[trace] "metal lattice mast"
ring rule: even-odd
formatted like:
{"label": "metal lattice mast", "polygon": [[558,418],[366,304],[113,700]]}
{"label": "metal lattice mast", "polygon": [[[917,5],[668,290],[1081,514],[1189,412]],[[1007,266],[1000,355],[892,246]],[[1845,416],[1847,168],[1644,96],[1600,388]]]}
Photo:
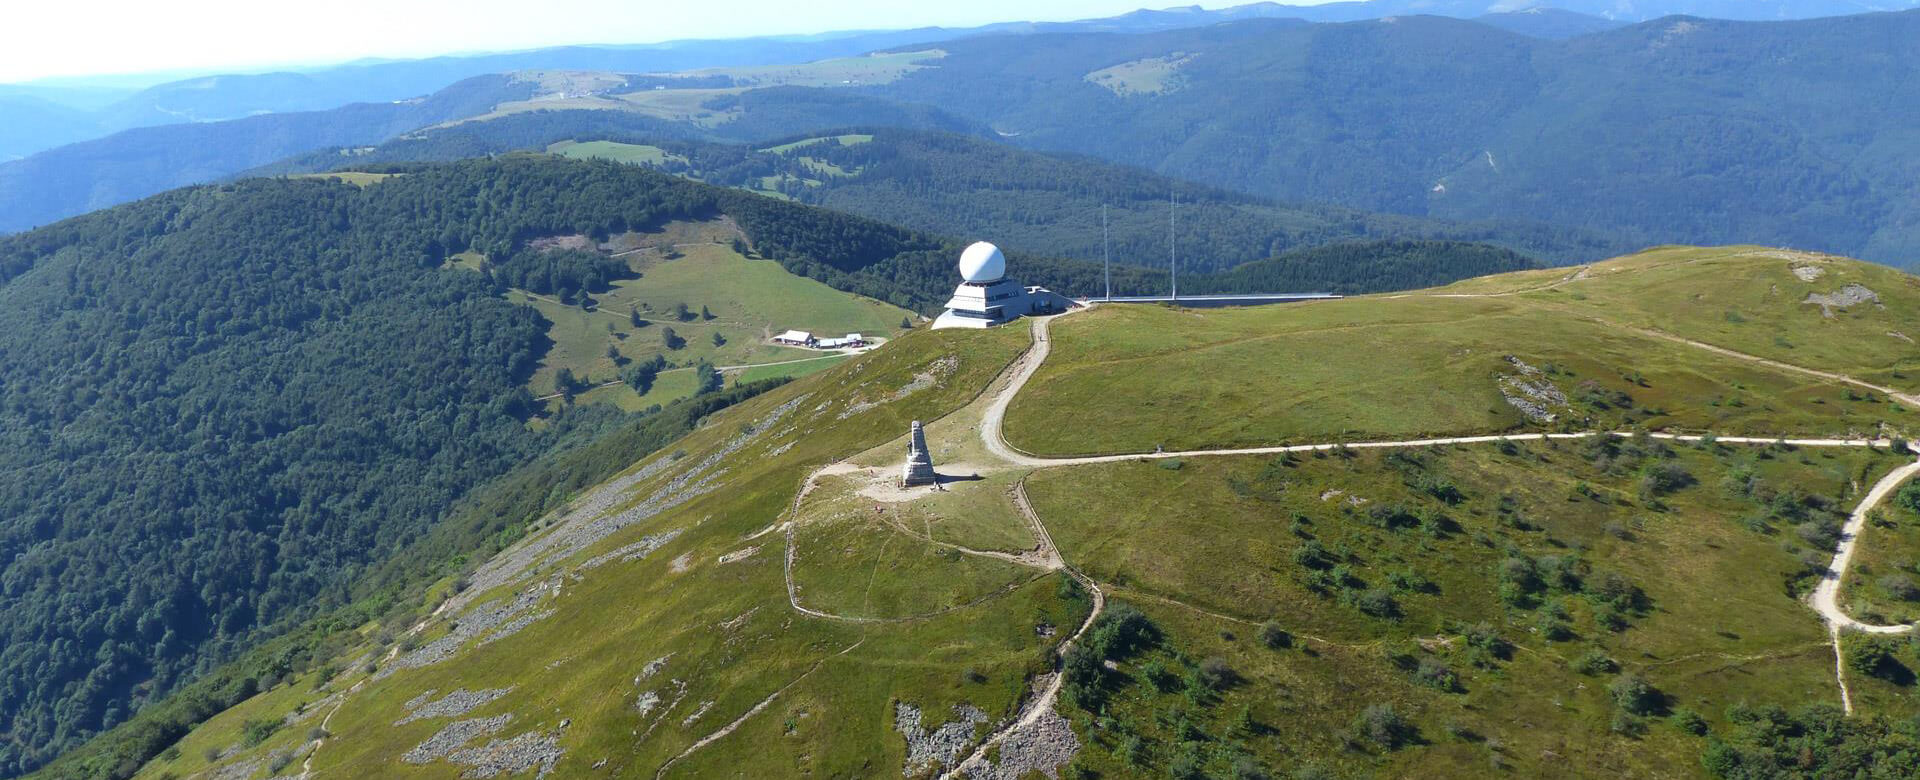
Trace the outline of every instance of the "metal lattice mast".
{"label": "metal lattice mast", "polygon": [[1102,210],[1103,245],[1103,267],[1105,282],[1105,300],[1111,301],[1110,243],[1108,230],[1107,205],[1103,203]]}
{"label": "metal lattice mast", "polygon": [[1178,293],[1177,284],[1177,258],[1175,240],[1175,207],[1177,203],[1177,192],[1170,186],[1169,219],[1169,255],[1172,301],[1177,304]]}

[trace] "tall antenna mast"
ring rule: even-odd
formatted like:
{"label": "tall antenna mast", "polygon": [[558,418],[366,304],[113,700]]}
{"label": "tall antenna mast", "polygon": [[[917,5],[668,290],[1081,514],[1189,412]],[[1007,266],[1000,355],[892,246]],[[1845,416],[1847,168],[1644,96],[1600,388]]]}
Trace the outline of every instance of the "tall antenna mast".
{"label": "tall antenna mast", "polygon": [[1177,280],[1177,260],[1174,235],[1174,223],[1175,206],[1177,202],[1177,193],[1170,184],[1169,221],[1169,257],[1172,298],[1176,304],[1178,295]]}
{"label": "tall antenna mast", "polygon": [[1103,266],[1105,281],[1105,300],[1111,301],[1110,243],[1108,230],[1107,205],[1103,203],[1102,210],[1103,244]]}

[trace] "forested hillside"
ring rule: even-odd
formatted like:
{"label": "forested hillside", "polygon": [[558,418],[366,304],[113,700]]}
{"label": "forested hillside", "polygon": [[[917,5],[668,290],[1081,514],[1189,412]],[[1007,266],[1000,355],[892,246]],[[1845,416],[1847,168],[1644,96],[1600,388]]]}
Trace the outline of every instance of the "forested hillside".
{"label": "forested hillside", "polygon": [[987,36],[943,43],[947,56],[894,82],[857,89],[978,117],[1023,146],[1092,155],[1222,187],[1271,197],[1457,219],[1525,219],[1625,235],[1637,243],[1751,241],[1835,251],[1895,264],[1908,264],[1920,249],[1920,187],[1909,163],[1919,146],[1904,108],[1920,102],[1920,11],[1774,23],[1671,18],[1560,41],[1526,37],[1468,21],[1422,16],[1303,26],[1258,20],[1135,36],[1077,34],[1049,36],[1046,43]]}
{"label": "forested hillside", "polygon": [[[418,133],[369,149],[320,151],[260,168],[254,174],[309,173],[347,167],[372,170],[395,162],[451,160],[515,150],[549,149],[565,155],[628,161],[706,182],[785,197],[935,234],[991,240],[1011,251],[1098,262],[1108,245],[1115,264],[1164,266],[1168,254],[1168,196],[1178,195],[1175,239],[1186,270],[1216,271],[1295,249],[1339,241],[1382,239],[1477,241],[1507,246],[1556,264],[1588,261],[1625,251],[1622,242],[1597,233],[1506,221],[1452,222],[1318,205],[1282,204],[1085,157],[1040,153],[975,135],[872,126],[776,139],[756,146],[685,139],[685,127],[650,117],[606,111],[529,112]],[[745,93],[754,100],[817,99],[830,95],[823,90],[791,89]],[[1102,208],[1107,208],[1109,242],[1103,245]]]}
{"label": "forested hillside", "polygon": [[[123,730],[50,768],[48,778],[138,777],[657,777],[1424,777],[1894,778],[1915,774],[1916,646],[1903,638],[1846,630],[1834,611],[1895,631],[1920,597],[1911,581],[1920,495],[1909,445],[1919,289],[1893,268],[1810,253],[1740,246],[1663,248],[1585,267],[1500,274],[1441,289],[1289,306],[1207,309],[1115,304],[1010,328],[910,331],[886,346],[737,405],[542,518],[496,556],[476,554],[449,585],[347,625],[306,665],[162,741]],[[898,474],[910,421],[919,420],[943,484],[903,489]],[[1859,540],[1851,576],[1829,572],[1842,539]],[[1845,581],[1872,601],[1807,599]]]}
{"label": "forested hillside", "polygon": [[351,105],[325,111],[265,115],[224,122],[180,124],[129,130],[100,139],[68,145],[0,165],[0,232],[23,230],[181,186],[206,182],[315,148],[376,143],[414,129],[485,112],[501,101],[523,99],[532,93],[532,84],[497,75],[471,78],[421,100]]}
{"label": "forested hillside", "polygon": [[345,604],[360,574],[420,538],[458,497],[575,434],[620,424],[606,412],[562,414],[533,435],[524,423],[534,407],[522,384],[545,348],[546,323],[532,310],[505,302],[495,276],[439,269],[454,250],[485,247],[506,275],[527,264],[553,264],[551,272],[593,274],[593,264],[555,264],[525,246],[533,236],[635,230],[672,219],[731,215],[761,251],[841,284],[881,286],[862,266],[942,245],[898,229],[624,166],[536,157],[471,162],[420,170],[365,189],[319,180],[262,179],[182,190],[0,241],[0,567],[0,775],[32,768],[300,619]]}
{"label": "forested hillside", "polygon": [[[524,423],[535,410],[523,385],[546,346],[541,317],[500,297],[507,285],[592,290],[625,270],[577,252],[535,250],[530,239],[577,234],[604,236],[678,220],[730,217],[759,254],[833,286],[927,310],[951,291],[956,241],[630,166],[534,154],[412,167],[364,188],[320,179],[261,179],[177,191],[0,241],[0,507],[0,583],[0,771],[29,769],[295,623],[349,603],[362,573],[419,541],[460,497],[520,463],[625,424],[609,411],[561,413],[533,435]],[[1372,289],[1442,282],[1524,258],[1477,245],[1430,244],[1344,251],[1280,262],[1290,269],[1239,282]],[[1096,292],[1102,282],[1099,264],[1015,255],[1014,272],[1063,290]],[[1115,277],[1118,292],[1157,292],[1160,272],[1126,267]],[[442,269],[446,257],[471,248],[493,258],[486,274]]]}

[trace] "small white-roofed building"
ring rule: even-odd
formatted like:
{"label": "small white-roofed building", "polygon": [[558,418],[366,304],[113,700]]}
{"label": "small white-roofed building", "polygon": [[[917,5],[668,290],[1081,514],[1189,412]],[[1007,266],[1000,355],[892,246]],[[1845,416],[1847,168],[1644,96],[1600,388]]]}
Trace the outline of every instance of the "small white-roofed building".
{"label": "small white-roofed building", "polygon": [[853,333],[841,338],[821,338],[816,341],[815,346],[820,349],[846,349],[864,347],[866,342],[862,334]]}
{"label": "small white-roofed building", "polygon": [[963,327],[984,328],[1007,322],[1022,316],[1063,312],[1072,306],[1071,300],[1040,287],[1027,287],[1005,276],[1006,264],[1004,254],[994,245],[984,241],[975,243],[964,249],[957,265],[963,280],[932,325],[934,329]]}
{"label": "small white-roofed building", "polygon": [[809,346],[815,342],[815,338],[810,332],[794,330],[788,330],[772,338],[775,343],[799,346]]}

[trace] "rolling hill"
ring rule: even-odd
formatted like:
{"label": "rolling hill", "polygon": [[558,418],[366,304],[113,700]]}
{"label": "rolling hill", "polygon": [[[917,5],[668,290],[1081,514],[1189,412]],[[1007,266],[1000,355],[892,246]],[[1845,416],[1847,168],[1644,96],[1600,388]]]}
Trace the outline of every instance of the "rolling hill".
{"label": "rolling hill", "polygon": [[[510,471],[645,426],[655,447],[751,389],[708,395],[662,411],[625,414],[606,404],[544,409],[528,387],[569,359],[567,329],[589,297],[674,296],[715,318],[681,325],[689,339],[721,331],[738,344],[723,352],[701,343],[702,356],[766,359],[756,331],[787,315],[799,326],[897,328],[902,310],[828,288],[821,280],[922,300],[865,267],[945,251],[951,246],[901,229],[628,167],[539,156],[450,164],[354,185],[326,179],[264,179],[182,190],[0,240],[0,299],[4,299],[0,496],[8,508],[0,531],[5,587],[0,596],[0,772],[27,771],[307,619],[367,596],[353,589],[367,571],[422,540],[455,505]],[[719,223],[765,261],[693,246],[644,264],[636,282],[632,262],[588,250],[588,233],[645,246],[687,225]],[[721,289],[672,282],[718,265],[741,282]],[[627,361],[664,351],[657,335],[625,346]],[[510,300],[529,293],[571,303],[548,312]],[[592,359],[615,334],[595,329]],[[543,486],[527,501],[537,509],[550,498]],[[484,273],[460,264],[484,254]]]}
{"label": "rolling hill", "polygon": [[[819,353],[771,345],[766,336],[787,328],[888,337],[950,293],[956,240],[628,165],[539,154],[512,154],[383,172],[252,179],[175,191],[0,240],[1,407],[0,499],[10,508],[0,528],[0,636],[0,770],[16,775],[129,720],[141,744],[165,746],[191,725],[340,648],[342,626],[383,616],[432,582],[520,537],[527,521],[698,426],[709,416],[793,376],[838,370]],[[1266,281],[1341,282],[1374,290],[1533,265],[1505,249],[1445,242],[1401,242],[1284,254]],[[1102,270],[1094,263],[1016,254],[1013,270],[1032,281],[1091,290]],[[1121,269],[1121,292],[1159,282],[1145,269]],[[725,375],[703,388],[706,364]]]}
{"label": "rolling hill", "polygon": [[[633,163],[711,183],[797,200],[936,234],[989,238],[1011,251],[1097,262],[1109,248],[1114,263],[1160,267],[1166,263],[1169,194],[1179,196],[1176,239],[1187,271],[1217,271],[1294,250],[1336,242],[1390,239],[1492,242],[1555,264],[1597,259],[1624,251],[1620,243],[1606,236],[1539,225],[1504,222],[1455,223],[1313,205],[1275,203],[1083,157],[1042,154],[976,135],[885,127],[784,138],[755,145],[683,139],[651,119],[612,112],[574,110],[523,114],[422,132],[372,148],[315,152],[254,170],[251,175],[303,173],[349,168],[372,170],[399,162],[440,161],[520,150],[544,150],[566,156]],[[1101,222],[1102,207],[1109,209],[1105,242]],[[796,97],[819,95],[817,91],[793,90]],[[1435,278],[1398,287],[1438,283]]]}
{"label": "rolling hill", "polygon": [[[1202,310],[1116,305],[986,332],[912,331],[879,350],[747,400],[538,520],[496,557],[467,560],[426,591],[370,620],[335,621],[328,647],[163,749],[152,714],[46,770],[61,778],[118,766],[143,777],[314,773],[424,777],[476,772],[695,777],[723,771],[765,776],[1011,776],[1051,770],[1073,776],[1543,776],[1806,777],[1913,771],[1914,648],[1828,627],[1800,598],[1821,580],[1851,509],[1911,477],[1912,351],[1884,348],[1909,330],[1920,283],[1895,271],[1843,258],[1754,247],[1669,248],[1583,267],[1498,275],[1431,290],[1285,307]],[[896,485],[908,421],[923,419],[943,490]],[[1920,523],[1904,497],[1874,513],[1895,558],[1913,553],[1890,534]],[[1340,393],[1393,396],[1363,418],[1341,408]],[[1114,365],[1125,378],[1089,380]]]}
{"label": "rolling hill", "polygon": [[1426,15],[1315,26],[1259,20],[1132,36],[1050,35],[1046,44],[986,36],[942,43],[943,57],[890,83],[856,88],[862,92],[928,104],[984,122],[1022,146],[1090,155],[1220,187],[1276,198],[1455,219],[1524,219],[1627,236],[1637,243],[1751,241],[1826,249],[1894,264],[1909,263],[1918,244],[1910,228],[1920,196],[1901,161],[1910,144],[1903,115],[1920,61],[1906,42],[1920,31],[1920,11],[1768,23],[1671,18],[1558,41],[1527,37],[1475,23]]}
{"label": "rolling hill", "polygon": [[376,143],[406,131],[487,111],[500,102],[529,97],[535,88],[530,83],[504,76],[482,76],[457,84],[424,99],[380,104],[358,104],[322,112],[272,114],[224,122],[172,125],[129,130],[100,139],[67,145],[0,165],[0,232],[24,230],[179,187],[206,182],[315,148]]}

